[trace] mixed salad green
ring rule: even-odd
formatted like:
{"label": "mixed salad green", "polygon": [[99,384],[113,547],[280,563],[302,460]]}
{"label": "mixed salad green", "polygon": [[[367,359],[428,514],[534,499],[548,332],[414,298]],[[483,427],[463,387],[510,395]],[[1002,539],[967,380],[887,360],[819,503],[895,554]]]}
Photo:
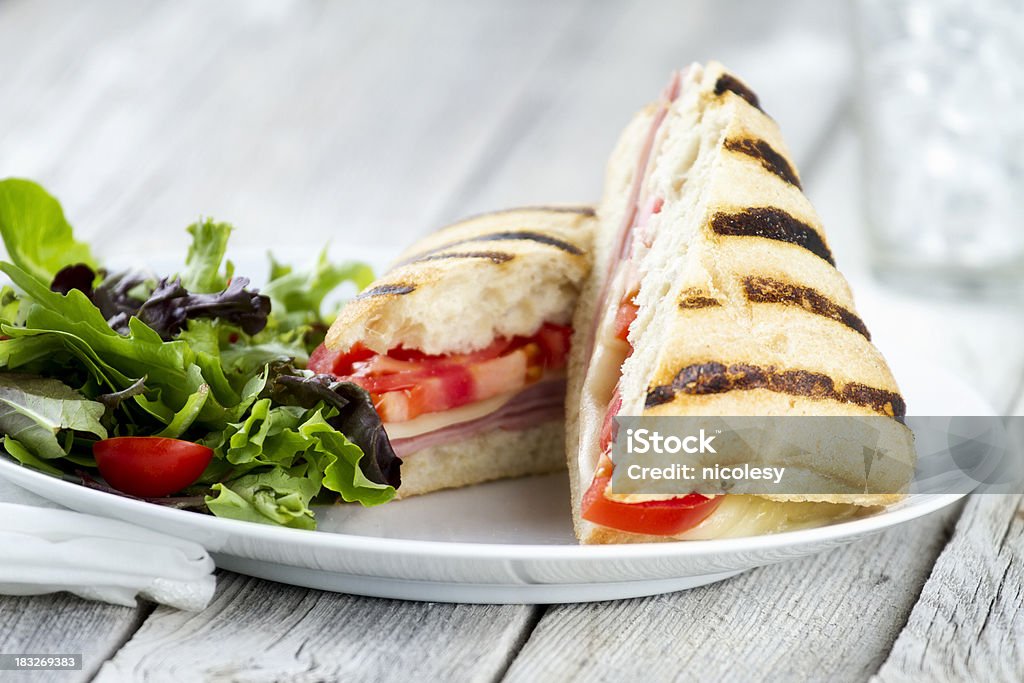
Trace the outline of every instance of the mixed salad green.
{"label": "mixed salad green", "polygon": [[[231,226],[207,220],[187,227],[193,241],[180,272],[161,277],[140,271],[108,272],[87,245],[76,240],[59,203],[40,186],[24,179],[0,180],[0,233],[10,258],[0,268],[9,283],[0,289],[0,442],[4,452],[26,466],[87,485],[224,517],[305,529],[316,528],[312,503],[339,501],[376,505],[391,499],[400,483],[400,460],[396,458],[366,390],[303,370],[310,354],[326,333],[325,298],[346,282],[361,290],[372,280],[372,270],[362,263],[332,264],[324,251],[313,269],[299,271],[270,259],[268,283],[258,291],[225,258]],[[160,490],[160,486],[183,486],[183,490]]]}

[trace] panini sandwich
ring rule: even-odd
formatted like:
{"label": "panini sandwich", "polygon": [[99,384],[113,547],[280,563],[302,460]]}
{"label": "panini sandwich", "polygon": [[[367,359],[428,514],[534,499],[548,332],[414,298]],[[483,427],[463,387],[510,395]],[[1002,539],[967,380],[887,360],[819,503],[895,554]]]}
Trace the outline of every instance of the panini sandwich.
{"label": "panini sandwich", "polygon": [[590,266],[590,248],[594,211],[588,207],[544,207],[516,209],[488,214],[454,224],[427,237],[406,250],[388,272],[346,305],[311,360],[309,369],[357,383],[370,392],[395,452],[403,461],[399,498],[496,479],[556,471],[564,468],[564,411],[565,377],[573,308]]}
{"label": "panini sandwich", "polygon": [[[569,371],[567,445],[574,523],[583,543],[627,542],[751,535],[824,523],[898,500],[913,471],[913,437],[901,421],[907,409],[892,375],[855,310],[849,286],[836,267],[820,220],[801,189],[800,178],[774,121],[763,112],[753,91],[718,63],[708,63],[675,75],[659,100],[639,113],[624,131],[609,163],[594,248],[594,265],[574,317],[575,333]],[[871,486],[859,493],[820,491],[767,495],[622,495],[612,489],[614,418],[618,416],[794,416],[881,417],[881,435],[894,457],[870,472]],[[822,452],[813,467],[816,480],[841,486],[852,465],[839,454]],[[849,438],[838,447],[860,457],[860,444]]]}

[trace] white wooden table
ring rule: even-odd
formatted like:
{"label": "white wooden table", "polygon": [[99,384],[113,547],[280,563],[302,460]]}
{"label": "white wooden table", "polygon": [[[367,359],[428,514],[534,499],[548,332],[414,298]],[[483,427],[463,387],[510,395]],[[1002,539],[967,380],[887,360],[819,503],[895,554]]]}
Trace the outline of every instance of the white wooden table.
{"label": "white wooden table", "polygon": [[[809,193],[825,219],[841,268],[857,281],[862,313],[869,322],[895,318],[922,354],[968,378],[1000,410],[1022,410],[1024,320],[1019,303],[958,302],[913,298],[869,284],[862,233],[845,5],[837,2],[518,2],[514,3],[310,2],[102,2],[0,0],[0,174],[36,178],[58,196],[79,233],[109,251],[184,252],[184,226],[200,214],[231,221],[240,229],[235,239],[270,248],[304,245],[317,250],[325,240],[396,249],[422,232],[469,212],[514,204],[593,200],[599,193],[604,160],[628,116],[656,93],[671,69],[693,59],[719,58],[752,82],[794,148]],[[32,675],[37,680],[588,680],[863,680],[1024,679],[1024,514],[1020,496],[977,496],[966,504],[817,557],[752,571],[726,582],[677,594],[609,603],[544,607],[423,604],[328,594],[221,572],[217,596],[207,611],[192,615],[144,604],[130,610],[61,596],[0,599],[0,652],[83,652],[85,670]]]}

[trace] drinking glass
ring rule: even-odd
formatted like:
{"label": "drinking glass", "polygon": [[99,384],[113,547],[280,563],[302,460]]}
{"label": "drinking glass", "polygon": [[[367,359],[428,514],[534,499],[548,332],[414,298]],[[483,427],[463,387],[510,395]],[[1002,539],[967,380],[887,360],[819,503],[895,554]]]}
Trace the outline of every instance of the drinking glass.
{"label": "drinking glass", "polygon": [[1020,0],[855,0],[856,34],[859,57],[858,107],[863,151],[863,184],[873,269],[884,279],[927,289],[959,290],[993,289],[1019,291],[1024,271],[1024,3]]}

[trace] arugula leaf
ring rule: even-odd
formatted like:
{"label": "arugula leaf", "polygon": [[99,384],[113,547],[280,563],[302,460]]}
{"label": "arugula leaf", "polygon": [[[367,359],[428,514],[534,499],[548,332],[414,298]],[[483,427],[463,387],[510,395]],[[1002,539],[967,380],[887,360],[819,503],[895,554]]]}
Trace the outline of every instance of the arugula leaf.
{"label": "arugula leaf", "polygon": [[58,380],[5,373],[0,373],[0,432],[17,440],[26,450],[43,459],[65,458],[66,450],[56,436],[63,430],[71,430],[93,434],[100,439],[106,438],[107,433],[100,421],[105,411],[104,405],[87,399]]}
{"label": "arugula leaf", "polygon": [[227,273],[221,273],[220,269],[226,253],[228,239],[233,228],[228,223],[218,223],[209,219],[190,225],[187,229],[193,238],[186,259],[186,267],[181,276],[181,283],[189,292],[202,293],[218,292],[227,288],[231,275],[230,263]]}
{"label": "arugula leaf", "polygon": [[59,203],[37,183],[22,179],[10,178],[0,182],[0,234],[12,261],[21,268],[48,283],[61,268],[70,264],[80,263],[95,267],[95,262],[88,245],[76,241]]}

